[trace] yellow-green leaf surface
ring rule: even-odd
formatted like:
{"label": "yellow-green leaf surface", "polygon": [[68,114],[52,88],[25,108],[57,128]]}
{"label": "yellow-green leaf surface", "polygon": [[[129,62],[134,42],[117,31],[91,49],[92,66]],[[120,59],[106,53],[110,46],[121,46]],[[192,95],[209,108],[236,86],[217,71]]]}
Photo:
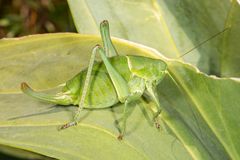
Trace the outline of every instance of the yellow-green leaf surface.
{"label": "yellow-green leaf surface", "polygon": [[[240,61],[239,54],[237,54],[240,49],[238,43],[240,35],[239,13],[240,7],[236,0],[200,0],[202,1],[186,0],[175,1],[167,0],[133,0],[115,1],[103,0],[99,1],[91,0],[68,0],[69,5],[77,29],[79,33],[98,34],[98,26],[101,21],[105,19],[109,20],[112,35],[121,38],[133,41],[156,49],[167,57],[173,58],[177,58],[196,47],[198,48],[185,55],[182,59],[195,65],[203,72],[220,76],[239,77],[240,75],[238,61]],[[221,33],[226,28],[225,32]],[[215,37],[212,39],[209,37]],[[205,45],[199,45],[203,43]],[[209,38],[210,40],[206,42]]]}
{"label": "yellow-green leaf surface", "polygon": [[[91,49],[100,41],[99,37],[86,36],[75,34],[51,34],[45,35],[31,36],[17,39],[8,39],[0,41],[0,51],[1,57],[0,62],[1,74],[0,89],[0,144],[31,151],[59,159],[99,159],[177,159],[191,159],[191,158],[180,142],[174,137],[164,132],[160,132],[153,126],[151,122],[147,121],[142,112],[140,104],[133,108],[132,114],[128,120],[127,133],[123,141],[117,140],[118,130],[114,122],[121,116],[122,108],[117,106],[112,109],[104,110],[89,111],[85,110],[82,114],[83,119],[79,125],[62,131],[58,131],[59,126],[71,120],[74,112],[75,107],[70,107],[55,106],[37,101],[21,93],[20,89],[20,83],[24,81],[28,82],[33,88],[49,92],[53,92],[59,89],[58,85],[63,83],[72,77],[87,65],[90,57]],[[117,42],[118,47],[122,53],[130,53],[145,54],[142,50],[122,42]],[[56,89],[48,91],[51,88]]]}
{"label": "yellow-green leaf surface", "polygon": [[114,44],[121,55],[134,54],[148,56],[162,59],[168,63],[170,73],[176,82],[172,81],[168,75],[158,87],[160,102],[164,109],[161,120],[167,125],[162,125],[163,131],[156,130],[151,121],[151,117],[145,109],[155,104],[145,100],[136,101],[136,106],[132,107],[127,123],[127,132],[123,141],[117,141],[118,129],[114,122],[120,118],[123,110],[122,105],[117,105],[112,108],[100,110],[83,110],[82,115],[82,120],[79,125],[62,131],[58,131],[59,126],[71,120],[76,106],[55,106],[35,100],[21,93],[19,84],[26,80],[35,90],[53,93],[60,89],[59,85],[67,81],[87,65],[92,48],[100,42],[100,37],[67,33],[65,34],[49,34],[10,39],[4,39],[0,41],[0,125],[0,144],[6,146],[22,149],[59,159],[167,159],[224,159],[239,159],[240,155],[239,125],[240,121],[239,115],[240,93],[240,84],[239,80],[211,77],[201,73],[190,65],[164,58],[156,51],[147,47],[118,39],[114,39]]}
{"label": "yellow-green leaf surface", "polygon": [[227,76],[233,76],[240,77],[240,67],[239,63],[240,59],[240,55],[239,53],[240,47],[238,42],[240,41],[240,3],[237,3],[235,0],[234,2],[229,13],[227,23],[226,21],[226,26],[230,28],[228,32],[224,34],[224,36],[222,41],[222,45],[221,63],[221,71],[222,75]]}

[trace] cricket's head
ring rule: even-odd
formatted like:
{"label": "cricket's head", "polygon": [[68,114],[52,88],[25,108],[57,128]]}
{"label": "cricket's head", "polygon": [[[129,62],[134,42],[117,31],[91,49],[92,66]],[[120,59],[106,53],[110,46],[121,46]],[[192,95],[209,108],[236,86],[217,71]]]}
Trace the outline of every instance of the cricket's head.
{"label": "cricket's head", "polygon": [[26,82],[22,82],[21,84],[21,88],[22,92],[29,96],[33,97],[34,98],[42,101],[51,103],[55,104],[64,105],[68,105],[73,104],[73,101],[71,96],[66,92],[62,92],[58,93],[55,95],[50,95],[42,93],[37,92],[32,89]]}

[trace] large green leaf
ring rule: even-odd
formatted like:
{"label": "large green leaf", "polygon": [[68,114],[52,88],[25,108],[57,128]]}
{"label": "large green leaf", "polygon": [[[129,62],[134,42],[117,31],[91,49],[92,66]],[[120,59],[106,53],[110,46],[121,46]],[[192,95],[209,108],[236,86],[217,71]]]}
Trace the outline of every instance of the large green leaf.
{"label": "large green leaf", "polygon": [[[91,0],[68,0],[69,5],[74,19],[77,30],[81,33],[94,34],[98,34],[98,24],[104,19],[110,20],[112,35],[117,37],[122,38],[143,44],[156,49],[167,57],[176,58],[196,47],[196,49],[184,56],[183,60],[193,64],[206,73],[222,76],[232,76],[239,77],[240,75],[238,62],[240,61],[238,54],[240,47],[237,42],[240,41],[239,18],[240,7],[236,0],[200,0],[202,1],[188,0],[175,1],[173,0],[141,0],[115,1],[103,0],[99,1]],[[211,37],[215,37],[203,45],[198,46]],[[225,32],[216,36],[216,34],[222,32],[225,28],[229,28]]]}
{"label": "large green leaf", "polygon": [[[38,90],[48,90],[57,86],[65,82],[76,74],[87,64],[90,57],[91,49],[99,42],[99,37],[86,36],[75,34],[49,34],[22,38],[1,40],[0,45],[1,58],[0,63],[1,72],[0,91],[0,142],[2,145],[14,147],[35,152],[59,159],[159,159],[175,159],[176,156],[182,159],[190,159],[189,155],[175,137],[165,133],[161,133],[146,120],[139,107],[133,107],[134,111],[128,120],[127,135],[123,142],[117,141],[118,130],[113,123],[121,112],[121,107],[114,107],[115,113],[111,110],[83,111],[83,122],[76,127],[61,131],[56,130],[58,126],[67,122],[72,119],[74,107],[63,107],[39,102],[21,93],[19,89],[21,81],[26,81]],[[125,43],[118,41],[118,47],[122,53],[133,53],[144,54],[141,48],[131,47],[131,44]],[[142,106],[139,102],[138,106]]]}
{"label": "large green leaf", "polygon": [[[71,120],[75,107],[55,106],[37,101],[21,93],[18,86],[22,81],[26,81],[37,90],[53,93],[60,89],[60,85],[80,71],[88,62],[91,51],[95,44],[100,43],[100,37],[75,34],[47,34],[21,38],[0,40],[0,73],[1,77],[0,86],[0,144],[34,152],[58,159],[185,159],[239,159],[240,155],[239,127],[240,121],[239,115],[240,93],[240,80],[228,79],[222,79],[205,75],[189,65],[181,62],[169,60],[160,56],[157,51],[131,42],[115,39],[114,42],[120,54],[135,54],[159,58],[167,62],[170,74],[174,77],[175,82],[168,77],[159,85],[158,90],[161,105],[165,108],[161,116],[167,127],[165,131],[158,131],[151,123],[151,115],[144,109],[155,105],[151,102],[144,100],[137,101],[136,106],[131,109],[127,125],[127,133],[123,141],[116,140],[118,130],[114,123],[121,115],[123,107],[119,105],[109,109],[99,110],[84,110],[82,114],[83,119],[79,125],[62,131],[57,130],[58,126]],[[181,144],[175,137],[181,140]]]}

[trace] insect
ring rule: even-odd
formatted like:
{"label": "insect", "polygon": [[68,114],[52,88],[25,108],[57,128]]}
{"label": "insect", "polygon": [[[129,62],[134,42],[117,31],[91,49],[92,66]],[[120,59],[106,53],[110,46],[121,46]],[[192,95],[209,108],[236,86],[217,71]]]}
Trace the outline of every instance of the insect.
{"label": "insect", "polygon": [[[167,65],[163,60],[149,58],[141,56],[119,56],[111,40],[108,21],[104,20],[100,25],[100,29],[101,37],[103,42],[104,48],[99,45],[97,45],[93,48],[88,68],[80,72],[71,79],[67,81],[61,92],[54,95],[49,95],[42,93],[36,92],[29,87],[25,82],[21,83],[21,90],[26,94],[34,98],[51,103],[62,105],[78,105],[78,109],[72,121],[60,127],[61,130],[78,124],[81,118],[81,111],[84,109],[91,109],[108,108],[120,102],[124,104],[123,117],[123,123],[120,127],[120,132],[117,139],[121,140],[125,134],[127,117],[127,108],[132,105],[132,102],[139,99],[145,93],[150,96],[157,106],[157,111],[154,116],[154,122],[156,127],[159,128],[158,117],[161,113],[162,109],[160,105],[156,90],[157,85],[161,82],[167,73]],[[100,55],[102,62],[94,62],[96,53]]]}

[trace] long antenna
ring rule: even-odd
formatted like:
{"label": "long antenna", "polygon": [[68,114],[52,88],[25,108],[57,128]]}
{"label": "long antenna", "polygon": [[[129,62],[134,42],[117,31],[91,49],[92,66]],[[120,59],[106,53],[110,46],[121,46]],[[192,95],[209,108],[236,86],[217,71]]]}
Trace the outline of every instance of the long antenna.
{"label": "long antenna", "polygon": [[189,53],[195,49],[201,46],[208,41],[216,37],[224,32],[230,28],[228,27],[222,30],[222,31],[215,34],[209,38],[203,41],[198,44],[193,48],[192,48],[182,55],[177,58],[180,58]]}

